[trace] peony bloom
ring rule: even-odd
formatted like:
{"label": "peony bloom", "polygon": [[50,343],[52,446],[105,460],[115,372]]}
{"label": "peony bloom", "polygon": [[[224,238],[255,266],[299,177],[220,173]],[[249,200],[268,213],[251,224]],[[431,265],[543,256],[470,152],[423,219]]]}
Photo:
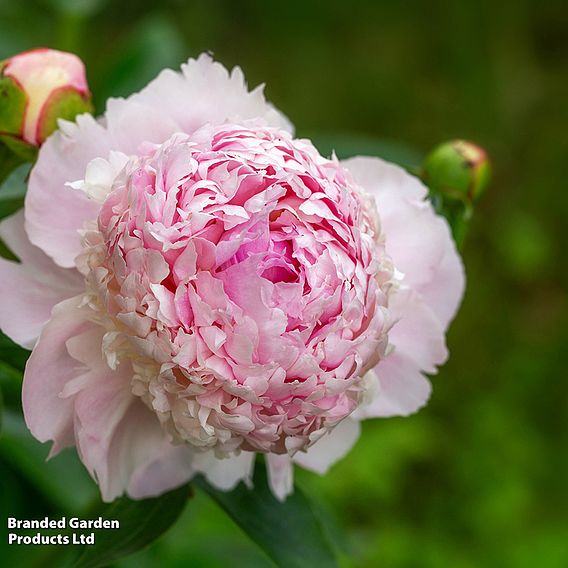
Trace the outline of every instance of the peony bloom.
{"label": "peony bloom", "polygon": [[42,48],[21,53],[0,63],[0,91],[4,98],[2,105],[4,112],[0,113],[0,134],[5,142],[20,141],[32,146],[39,146],[57,127],[57,118],[73,119],[77,114],[86,112],[91,109],[90,96],[83,63],[75,54]]}
{"label": "peony bloom", "polygon": [[261,88],[248,92],[239,68],[230,73],[203,55],[183,66],[181,74],[168,70],[130,99],[109,99],[103,119],[80,115],[75,124],[66,122],[43,146],[31,175],[24,216],[21,212],[0,224],[0,235],[22,262],[0,261],[0,326],[14,341],[33,349],[24,376],[23,401],[27,425],[39,441],[53,440],[52,454],[73,444],[107,501],[125,492],[134,498],[158,495],[201,473],[222,490],[250,480],[256,452],[265,454],[271,488],[283,499],[292,489],[293,462],[321,473],[350,449],[357,437],[361,418],[412,413],[426,402],[431,388],[423,373],[433,373],[447,356],[443,337],[463,294],[464,274],[446,222],[435,215],[422,184],[401,169],[374,158],[324,159],[308,140],[295,139],[289,121],[264,100]]}

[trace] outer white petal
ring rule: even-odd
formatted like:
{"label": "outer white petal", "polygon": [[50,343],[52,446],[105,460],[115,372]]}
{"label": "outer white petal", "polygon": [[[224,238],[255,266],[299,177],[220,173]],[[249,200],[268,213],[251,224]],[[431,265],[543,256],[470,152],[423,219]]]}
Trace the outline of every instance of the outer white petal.
{"label": "outer white petal", "polygon": [[169,70],[162,71],[159,76],[139,93],[131,97],[132,101],[144,104],[156,109],[163,109],[171,119],[177,123],[183,132],[191,133],[207,123],[217,125],[229,121],[235,122],[258,118],[268,125],[283,128],[292,132],[292,126],[283,114],[266,102],[261,87],[249,92],[241,69],[236,66],[230,74],[223,65],[214,61],[208,54],[203,54],[196,59],[191,59],[182,66],[182,74]]}
{"label": "outer white petal", "polygon": [[228,458],[220,459],[216,457],[213,451],[207,452],[196,452],[194,456],[193,465],[196,472],[203,473],[209,483],[222,490],[227,491],[233,489],[241,480],[249,484],[253,473],[255,452],[243,451],[238,455]]}
{"label": "outer white petal", "polygon": [[266,463],[269,487],[276,498],[283,502],[293,491],[293,464],[292,460],[288,454],[266,454]]}
{"label": "outer white petal", "polygon": [[40,149],[38,159],[31,173],[25,204],[26,230],[32,243],[39,247],[59,265],[65,267],[73,267],[75,258],[81,250],[81,238],[79,232],[87,221],[96,218],[100,205],[90,199],[82,192],[66,186],[66,182],[73,182],[84,178],[87,164],[96,157],[108,158],[112,143],[104,126],[89,115],[80,115],[76,123],[64,122],[62,128],[49,138]]}
{"label": "outer white petal", "polygon": [[74,413],[74,430],[76,447],[83,463],[100,487],[103,500],[110,501],[123,493],[144,448],[153,448],[156,442],[151,435],[155,432],[145,428],[145,422],[134,425],[136,406],[144,404],[132,395],[130,385],[132,371],[129,364],[121,364],[117,370],[110,369],[105,361],[102,349],[103,328],[98,327],[81,335],[74,337],[66,343],[67,349],[75,360],[78,376],[73,382],[68,384],[63,394],[73,399]]}
{"label": "outer white petal", "polygon": [[406,416],[413,413],[425,405],[430,396],[432,388],[430,382],[420,371],[416,364],[404,356],[395,352],[388,356],[376,367],[375,372],[380,377],[378,391],[374,399],[367,405],[363,406],[357,410],[357,415],[360,419],[374,417]]}
{"label": "outer white petal", "polygon": [[166,140],[172,135],[183,130],[180,124],[172,117],[168,108],[164,105],[153,106],[143,103],[133,97],[127,99],[111,98],[107,102],[104,118],[108,134],[112,148],[127,155],[132,155],[138,153],[141,144],[146,143],[160,144]]}
{"label": "outer white petal", "polygon": [[77,360],[71,357],[66,346],[67,341],[94,328],[94,324],[87,320],[79,307],[80,297],[65,300],[53,309],[53,317],[43,329],[39,340],[27,362],[24,377],[22,394],[24,415],[28,427],[34,436],[42,443],[53,439],[52,455],[61,449],[74,443],[73,421],[74,415],[74,404],[72,398],[61,395],[69,382],[77,378],[80,373]]}
{"label": "outer white petal", "polygon": [[378,380],[378,387],[370,404],[364,404],[354,413],[358,418],[381,417],[411,414],[426,404],[431,392],[430,382],[424,377],[423,372],[435,373],[437,365],[443,364],[447,357],[443,329],[437,317],[417,292],[404,288],[392,293],[389,302],[389,309],[396,322],[388,334],[393,350],[375,367],[374,372]]}
{"label": "outer white petal", "polygon": [[341,422],[332,430],[326,434],[305,452],[299,452],[294,455],[294,462],[305,468],[323,475],[328,471],[331,466],[347,454],[353,447],[360,435],[360,424],[358,420],[348,417]]}
{"label": "outer white petal", "polygon": [[130,391],[131,369],[126,363],[113,372],[104,361],[101,345],[104,330],[87,320],[77,297],[56,306],[52,319],[46,326],[27,364],[24,380],[23,395],[24,412],[27,424],[34,436],[42,442],[53,440],[52,456],[64,447],[75,444],[82,461],[99,485],[104,501],[111,501],[128,490],[136,498],[157,495],[187,481],[195,472],[191,464],[191,452],[176,452],[176,448],[170,444],[156,416]]}
{"label": "outer white petal", "polygon": [[[161,428],[157,425],[164,437],[160,447],[156,447],[150,459],[138,467],[134,472],[129,482],[127,492],[132,499],[141,499],[156,496],[182,485],[191,479],[195,473],[193,462],[195,450],[186,445],[172,445],[165,437]],[[152,415],[154,425],[156,416]],[[136,423],[132,422],[134,428]],[[151,414],[149,410],[146,411]]]}
{"label": "outer white petal", "polygon": [[58,303],[79,293],[82,286],[82,278],[76,270],[64,269],[59,267],[38,248],[30,243],[24,230],[23,212],[21,211],[0,222],[0,238],[19,259],[20,263],[0,258],[0,297],[4,298],[0,304],[0,329],[16,342],[26,348],[32,348],[36,341],[43,326],[50,317],[52,308]]}
{"label": "outer white petal", "polygon": [[[392,317],[396,322],[389,332],[389,340],[393,347],[395,353],[402,354],[418,368],[429,373],[434,373],[437,366],[443,364],[446,360],[448,355],[445,343],[444,330],[437,316],[419,293],[411,289],[402,288],[393,292],[389,299],[389,311]],[[380,362],[376,369],[377,375],[381,376]],[[386,361],[392,354],[385,357]]]}
{"label": "outer white petal", "polygon": [[193,451],[186,446],[173,446],[154,413],[138,398],[133,398],[127,410],[113,432],[106,456],[106,473],[105,484],[100,486],[105,500],[109,502],[126,491],[132,498],[139,499],[157,496],[187,482],[195,474],[191,464]]}

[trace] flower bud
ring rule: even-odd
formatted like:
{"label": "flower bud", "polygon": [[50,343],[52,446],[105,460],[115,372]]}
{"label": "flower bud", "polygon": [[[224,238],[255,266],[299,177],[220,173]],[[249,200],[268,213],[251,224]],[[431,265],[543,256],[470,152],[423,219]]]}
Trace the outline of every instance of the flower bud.
{"label": "flower bud", "polygon": [[456,140],[441,144],[428,155],[423,165],[422,178],[428,186],[433,194],[440,194],[446,197],[459,200],[470,205],[474,203],[487,187],[490,177],[490,166],[486,151],[472,143],[461,140]]}
{"label": "flower bud", "polygon": [[71,120],[77,115],[91,110],[90,94],[86,80],[84,64],[76,55],[45,48],[20,53],[0,63],[0,137],[11,149],[20,154],[40,145],[57,127],[57,120],[61,118]]}

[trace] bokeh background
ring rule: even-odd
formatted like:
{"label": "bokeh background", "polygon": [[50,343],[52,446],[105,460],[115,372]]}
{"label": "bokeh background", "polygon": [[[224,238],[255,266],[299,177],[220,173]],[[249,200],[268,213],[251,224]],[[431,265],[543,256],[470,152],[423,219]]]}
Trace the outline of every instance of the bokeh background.
{"label": "bokeh background", "polygon": [[[435,387],[430,404],[414,417],[367,422],[357,447],[324,478],[303,472],[298,474],[301,485],[335,518],[344,536],[338,537],[347,567],[554,568],[568,566],[568,334],[566,241],[568,212],[568,40],[568,4],[551,0],[462,0],[325,2],[290,0],[286,2],[147,0],[0,0],[0,59],[37,45],[76,51],[86,63],[98,113],[109,95],[130,95],[166,66],[176,68],[182,61],[207,49],[227,66],[241,65],[251,86],[266,82],[266,95],[294,121],[299,136],[310,136],[325,154],[335,148],[340,157],[367,152],[415,165],[439,141],[462,136],[486,147],[494,164],[494,182],[477,209],[464,253],[469,285],[462,309],[448,336],[451,359],[433,380]],[[46,466],[41,463],[48,450],[33,441],[13,412],[18,403],[17,373],[27,356],[3,339],[0,343],[0,376],[8,409],[0,445],[0,506],[3,516],[36,517],[78,514],[95,490],[69,450]],[[207,496],[198,492],[175,527],[148,549],[116,565],[120,567],[269,567],[269,561]],[[8,548],[1,542],[2,565],[32,565],[34,551]]]}

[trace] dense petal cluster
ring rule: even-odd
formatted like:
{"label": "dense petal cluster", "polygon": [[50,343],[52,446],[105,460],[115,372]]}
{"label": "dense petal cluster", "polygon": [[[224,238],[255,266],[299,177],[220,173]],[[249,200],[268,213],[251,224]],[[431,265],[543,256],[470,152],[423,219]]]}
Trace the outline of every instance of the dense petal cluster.
{"label": "dense petal cluster", "polygon": [[289,121],[265,100],[259,88],[249,92],[239,69],[230,73],[205,55],[182,66],[182,72],[164,71],[142,91],[127,99],[110,99],[100,120],[84,114],[73,123],[65,122],[42,146],[31,174],[25,207],[25,229],[21,212],[0,223],[0,237],[22,262],[0,259],[0,328],[17,342],[33,350],[24,376],[23,403],[27,425],[39,441],[53,441],[52,454],[73,445],[107,501],[125,492],[135,498],[156,495],[184,483],[200,471],[218,488],[227,489],[250,478],[256,452],[265,454],[271,488],[280,499],[292,490],[293,462],[321,473],[350,449],[359,435],[359,419],[412,413],[426,402],[431,388],[423,373],[433,373],[447,358],[444,335],[464,292],[463,270],[447,225],[430,206],[423,184],[399,168],[375,158],[325,159],[308,141],[295,139]]}
{"label": "dense petal cluster", "polygon": [[[361,377],[378,362],[386,347],[386,304],[391,275],[389,262],[378,241],[377,228],[339,162],[323,159],[308,141],[293,140],[289,134],[276,128],[227,125],[215,128],[206,125],[191,136],[179,133],[160,145],[146,145],[140,155],[130,159],[110,185],[98,184],[96,192],[103,201],[96,228],[87,232],[79,267],[87,279],[91,304],[108,330],[102,343],[110,366],[116,368],[124,356],[133,364],[132,390],[154,410],[174,439],[227,454],[239,449],[291,454],[311,444],[357,408],[361,392]],[[112,164],[93,163],[89,177],[75,186],[93,194],[93,182]]]}

